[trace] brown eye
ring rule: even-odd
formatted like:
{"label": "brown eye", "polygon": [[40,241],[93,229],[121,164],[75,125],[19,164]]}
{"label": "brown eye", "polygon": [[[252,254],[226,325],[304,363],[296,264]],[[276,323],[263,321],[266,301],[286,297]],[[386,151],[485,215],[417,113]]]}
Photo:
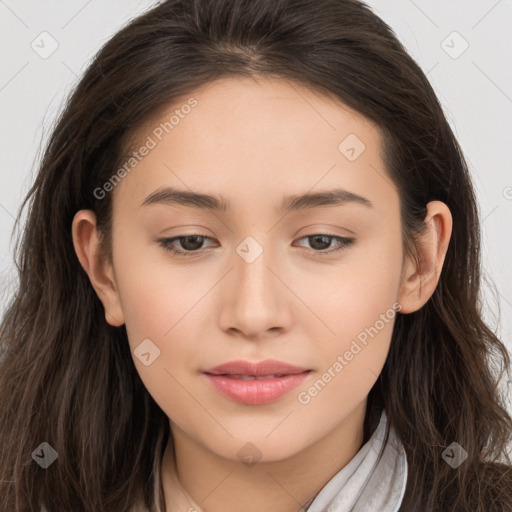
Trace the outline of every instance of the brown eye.
{"label": "brown eye", "polygon": [[[306,239],[309,241],[311,248],[315,252],[320,254],[325,253],[330,253],[338,251],[344,249],[348,247],[354,243],[355,239],[351,238],[347,238],[338,236],[325,234],[316,234],[303,237],[299,240]],[[337,248],[331,249],[333,241],[337,242]]]}
{"label": "brown eye", "polygon": [[[205,241],[206,240],[211,238],[203,235],[187,235],[158,240],[159,244],[166,250],[174,254],[187,255],[202,252],[202,246]],[[181,248],[176,247],[178,241]]]}

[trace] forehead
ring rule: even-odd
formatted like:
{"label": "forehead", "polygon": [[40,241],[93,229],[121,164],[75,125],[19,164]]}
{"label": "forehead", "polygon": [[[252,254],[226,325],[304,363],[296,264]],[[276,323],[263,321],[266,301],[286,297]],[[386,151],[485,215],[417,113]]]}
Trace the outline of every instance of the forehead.
{"label": "forehead", "polygon": [[116,191],[138,200],[140,205],[149,194],[166,185],[225,197],[232,203],[249,205],[262,197],[278,202],[285,196],[334,187],[342,187],[357,195],[378,197],[396,193],[382,161],[381,135],[377,125],[341,102],[284,79],[266,78],[223,78],[207,84],[174,101],[136,131],[135,150],[144,146],[153,146],[128,174]]}

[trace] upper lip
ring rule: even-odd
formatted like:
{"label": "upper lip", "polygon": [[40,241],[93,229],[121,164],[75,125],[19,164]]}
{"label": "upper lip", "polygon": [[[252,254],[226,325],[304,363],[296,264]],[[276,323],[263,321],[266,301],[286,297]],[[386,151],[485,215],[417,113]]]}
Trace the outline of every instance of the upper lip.
{"label": "upper lip", "polygon": [[256,363],[240,360],[228,362],[207,370],[204,373],[215,375],[237,375],[256,376],[279,375],[285,375],[296,374],[308,371],[308,369],[296,366],[280,361],[269,359]]}

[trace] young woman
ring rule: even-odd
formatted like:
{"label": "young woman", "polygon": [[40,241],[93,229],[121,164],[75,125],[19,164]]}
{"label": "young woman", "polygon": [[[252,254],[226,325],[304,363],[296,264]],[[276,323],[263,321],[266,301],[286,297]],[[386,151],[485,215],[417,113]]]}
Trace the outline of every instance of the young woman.
{"label": "young woman", "polygon": [[31,205],[17,256],[20,283],[1,325],[0,402],[0,507],[2,511],[202,512],[493,511],[512,511],[512,469],[507,450],[512,424],[496,385],[510,363],[505,346],[481,319],[479,221],[475,197],[465,160],[428,80],[390,30],[364,3],[353,0],[168,0],[131,22],[102,48],[74,91],[52,133],[37,178],[23,205]]}

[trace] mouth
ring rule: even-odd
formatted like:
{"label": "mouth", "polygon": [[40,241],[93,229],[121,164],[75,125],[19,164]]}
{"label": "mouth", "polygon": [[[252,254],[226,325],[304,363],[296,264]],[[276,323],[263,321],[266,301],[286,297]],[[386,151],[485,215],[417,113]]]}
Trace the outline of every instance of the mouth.
{"label": "mouth", "polygon": [[291,364],[276,360],[272,360],[268,359],[260,362],[254,362],[239,360],[228,362],[207,370],[204,372],[213,375],[224,375],[234,377],[244,376],[251,377],[267,377],[271,378],[280,377],[288,375],[292,375],[308,371],[308,368],[296,366]]}
{"label": "mouth", "polygon": [[266,375],[262,376],[248,375],[240,374],[236,375],[226,374],[209,374],[211,375],[220,376],[233,379],[242,380],[266,380],[280,378],[286,376],[290,374],[284,374]]}
{"label": "mouth", "polygon": [[299,385],[306,379],[312,370],[288,364],[280,361],[267,360],[259,363],[254,363],[243,361],[235,361],[221,365],[203,372],[215,390],[225,397],[236,402],[247,405],[261,405],[271,403],[282,397]]}

